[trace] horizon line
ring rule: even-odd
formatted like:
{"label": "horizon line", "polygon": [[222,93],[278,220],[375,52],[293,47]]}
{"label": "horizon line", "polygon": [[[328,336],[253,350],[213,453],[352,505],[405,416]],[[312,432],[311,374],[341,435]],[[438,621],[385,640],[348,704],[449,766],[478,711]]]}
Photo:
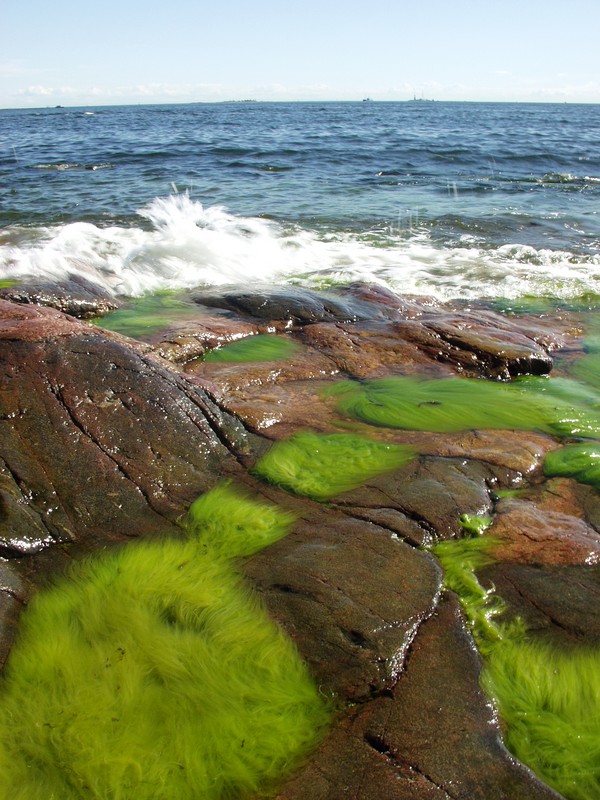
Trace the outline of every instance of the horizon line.
{"label": "horizon line", "polygon": [[352,99],[272,99],[262,99],[248,98],[244,99],[202,100],[156,101],[85,103],[80,103],[72,105],[59,104],[38,106],[6,106],[0,107],[0,111],[25,111],[54,110],[86,108],[164,106],[243,104],[363,104],[411,104],[428,106],[447,103],[466,104],[505,105],[600,105],[600,101],[572,100],[457,100],[416,97],[404,99],[380,99],[367,97]]}

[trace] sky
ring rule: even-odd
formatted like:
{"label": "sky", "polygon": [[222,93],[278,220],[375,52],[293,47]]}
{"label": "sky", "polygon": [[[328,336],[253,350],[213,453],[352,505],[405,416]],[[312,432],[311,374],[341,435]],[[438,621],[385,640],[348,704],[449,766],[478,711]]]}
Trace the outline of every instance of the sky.
{"label": "sky", "polygon": [[438,100],[475,101],[600,102],[600,52],[596,41],[600,27],[600,0],[304,0],[292,3],[285,0],[146,0],[104,0],[100,3],[83,3],[79,0],[10,0],[3,11],[0,32],[0,108],[243,100],[406,100],[415,96]]}

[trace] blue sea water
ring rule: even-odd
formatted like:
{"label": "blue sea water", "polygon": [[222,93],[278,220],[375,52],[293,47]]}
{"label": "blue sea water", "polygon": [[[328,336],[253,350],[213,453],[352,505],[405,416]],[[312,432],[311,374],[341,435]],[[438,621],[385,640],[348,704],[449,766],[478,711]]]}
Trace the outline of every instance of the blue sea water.
{"label": "blue sea water", "polygon": [[526,295],[569,297],[600,290],[600,105],[415,102],[387,103],[238,103],[0,110],[0,278],[41,277],[55,279],[78,273],[119,293],[133,295],[162,288],[264,281],[320,286],[364,280],[380,282],[398,292],[449,298],[514,298]]}

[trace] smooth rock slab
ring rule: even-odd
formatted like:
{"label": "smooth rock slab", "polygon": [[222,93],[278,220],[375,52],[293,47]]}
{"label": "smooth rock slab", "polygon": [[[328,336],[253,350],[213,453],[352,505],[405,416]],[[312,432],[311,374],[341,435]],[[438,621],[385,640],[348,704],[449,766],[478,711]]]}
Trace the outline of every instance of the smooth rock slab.
{"label": "smooth rock slab", "polygon": [[[459,521],[462,514],[485,515],[491,513],[493,505],[491,493],[497,478],[493,471],[478,462],[464,459],[423,457],[407,467],[375,478],[356,490],[337,496],[333,502],[338,506],[347,508],[351,514],[385,525],[393,532],[418,546],[462,535],[462,529]],[[381,516],[383,510],[387,518]]]}
{"label": "smooth rock slab", "polygon": [[455,599],[448,597],[422,626],[408,655],[404,673],[393,691],[349,712],[320,748],[314,759],[279,792],[278,800],[340,800],[349,796],[361,800],[451,800],[559,800],[560,796],[540,781],[510,755],[501,742],[499,727],[493,710],[478,684],[480,661]]}
{"label": "smooth rock slab", "polygon": [[545,566],[500,562],[478,571],[478,578],[484,587],[493,587],[496,594],[507,604],[509,617],[520,616],[530,633],[554,641],[563,646],[591,645],[597,647],[600,643],[600,565],[588,566],[577,565]]}
{"label": "smooth rock slab", "polygon": [[493,524],[488,532],[497,542],[491,552],[492,556],[501,561],[525,564],[548,565],[579,564],[600,564],[600,534],[582,519],[567,513],[538,507],[535,503],[512,498],[507,498],[497,502]]}
{"label": "smooth rock slab", "polygon": [[106,313],[119,307],[120,303],[111,294],[101,287],[78,276],[73,276],[68,280],[54,283],[35,281],[20,283],[13,287],[0,289],[0,298],[11,302],[51,307],[79,318],[84,318]]}
{"label": "smooth rock slab", "polygon": [[219,476],[239,469],[231,450],[242,451],[248,443],[240,423],[221,411],[203,390],[142,352],[92,327],[50,309],[15,305],[0,300],[0,552],[6,555],[31,554],[56,541],[106,541],[164,529],[201,492],[211,487]]}
{"label": "smooth rock slab", "polygon": [[423,620],[430,615],[438,602],[441,585],[441,570],[434,558],[403,543],[378,526],[321,508],[311,501],[279,500],[301,516],[288,536],[248,562],[245,571],[260,587],[272,615],[283,625],[309,663],[317,680],[325,692],[333,692],[341,702],[363,702],[395,685],[403,668],[405,655]]}

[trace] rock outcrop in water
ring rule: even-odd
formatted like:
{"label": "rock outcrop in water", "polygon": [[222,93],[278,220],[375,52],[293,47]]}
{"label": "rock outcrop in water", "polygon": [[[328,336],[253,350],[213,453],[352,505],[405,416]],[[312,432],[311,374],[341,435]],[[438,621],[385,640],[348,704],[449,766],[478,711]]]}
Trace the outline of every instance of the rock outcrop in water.
{"label": "rock outcrop in water", "polygon": [[[332,730],[308,764],[280,790],[279,800],[330,800],[350,796],[358,800],[539,799],[559,796],[507,753],[494,710],[478,684],[481,661],[455,597],[442,590],[442,571],[435,557],[421,546],[462,536],[461,515],[489,515],[498,534],[497,561],[481,573],[534,628],[564,640],[594,643],[600,638],[600,622],[593,610],[598,591],[599,515],[595,491],[567,479],[543,480],[543,456],[559,444],[545,433],[483,430],[449,434],[381,429],[376,434],[383,441],[412,445],[420,456],[414,462],[322,504],[288,494],[253,478],[247,470],[271,443],[304,428],[330,433],[345,425],[364,433],[367,424],[340,418],[334,399],[320,392],[338,379],[362,379],[393,375],[504,377],[551,372],[553,351],[577,351],[577,316],[512,318],[481,309],[450,308],[420,299],[402,299],[372,287],[356,287],[333,297],[295,290],[193,294],[199,316],[138,342],[104,331],[12,291],[12,298],[29,304],[0,301],[0,439],[1,657],[6,658],[26,598],[73,558],[124,540],[169,531],[190,502],[224,475],[297,515],[292,534],[250,559],[245,569],[272,614],[294,640],[325,694],[334,693],[339,712]],[[257,333],[286,337],[300,346],[284,361],[205,361],[201,355],[232,340],[251,340]],[[50,305],[73,310],[67,286]],[[517,488],[524,490],[517,499],[500,496]]]}

